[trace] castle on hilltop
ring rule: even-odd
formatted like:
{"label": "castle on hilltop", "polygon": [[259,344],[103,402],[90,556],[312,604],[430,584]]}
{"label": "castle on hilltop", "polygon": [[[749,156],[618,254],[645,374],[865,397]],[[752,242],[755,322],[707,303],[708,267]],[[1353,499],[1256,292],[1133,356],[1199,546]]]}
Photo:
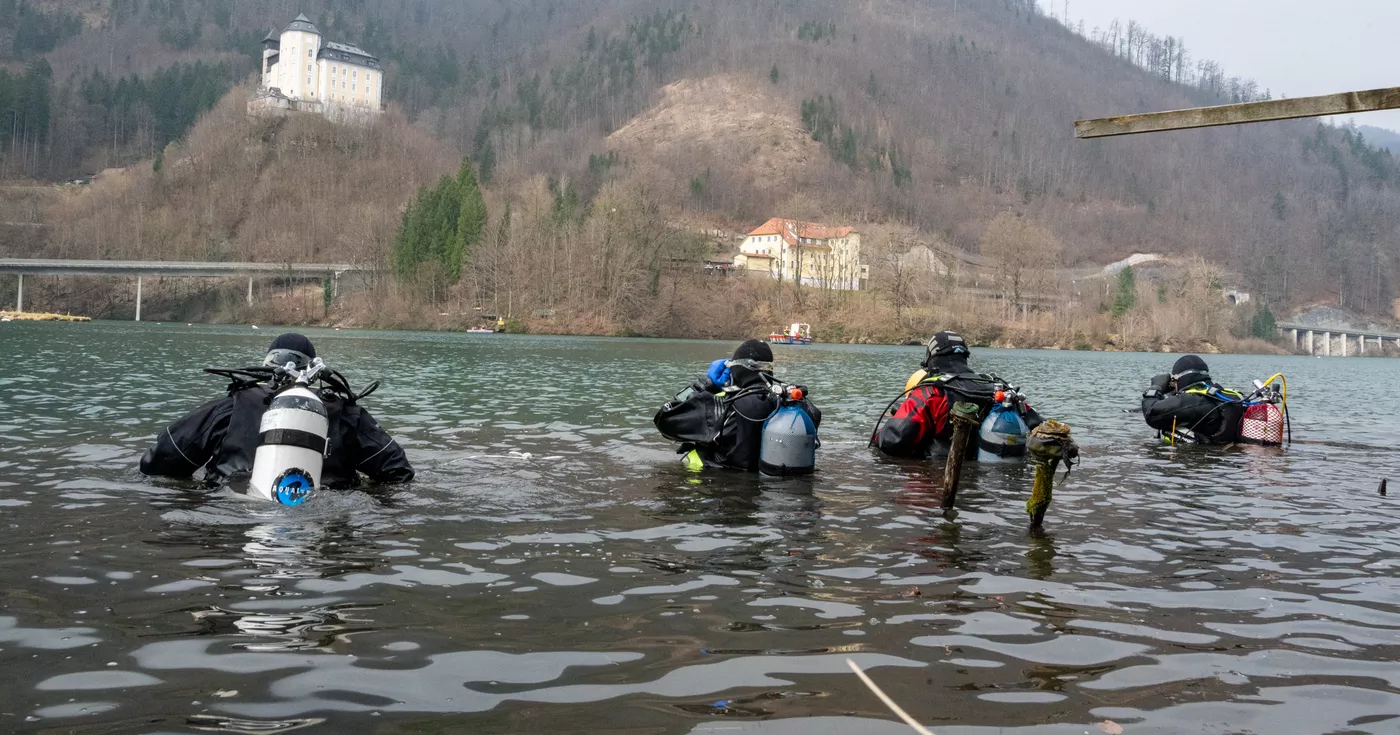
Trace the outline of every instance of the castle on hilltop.
{"label": "castle on hilltop", "polygon": [[272,30],[263,41],[262,66],[258,92],[248,101],[248,114],[257,116],[297,111],[317,113],[337,122],[367,121],[382,111],[383,72],[378,58],[352,44],[324,41],[322,35],[305,15],[301,13],[277,37]]}

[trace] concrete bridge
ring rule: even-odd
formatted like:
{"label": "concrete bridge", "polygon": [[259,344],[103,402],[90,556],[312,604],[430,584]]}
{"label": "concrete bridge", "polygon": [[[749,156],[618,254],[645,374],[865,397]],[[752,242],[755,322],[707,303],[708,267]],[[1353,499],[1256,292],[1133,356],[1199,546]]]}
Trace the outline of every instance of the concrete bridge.
{"label": "concrete bridge", "polygon": [[221,278],[248,277],[248,304],[253,302],[253,281],[258,278],[288,278],[321,279],[329,276],[337,293],[342,274],[368,272],[374,269],[348,264],[175,261],[136,261],[0,258],[0,274],[14,274],[18,276],[16,311],[23,311],[23,280],[25,275],[44,276],[136,276],[137,288],[135,321],[141,321],[142,276],[149,275],[176,277],[216,277]]}
{"label": "concrete bridge", "polygon": [[[1375,355],[1382,355],[1385,342],[1389,341],[1400,350],[1400,334],[1352,328],[1312,326],[1294,323],[1280,322],[1276,325],[1281,334],[1291,340],[1291,345],[1295,351],[1305,351],[1309,355],[1319,354],[1325,356],[1339,355],[1344,357],[1353,354],[1360,356],[1367,354],[1368,345]],[[1338,339],[1340,345],[1334,350],[1334,343]],[[1355,350],[1351,352],[1350,347],[1354,342]]]}

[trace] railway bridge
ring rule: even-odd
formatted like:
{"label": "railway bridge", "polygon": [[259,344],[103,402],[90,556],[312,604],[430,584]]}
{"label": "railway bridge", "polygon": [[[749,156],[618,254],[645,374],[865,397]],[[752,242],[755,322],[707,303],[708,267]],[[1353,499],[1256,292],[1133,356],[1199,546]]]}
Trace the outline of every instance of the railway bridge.
{"label": "railway bridge", "polygon": [[1395,348],[1400,349],[1400,334],[1366,329],[1329,326],[1324,327],[1288,322],[1279,322],[1277,327],[1281,335],[1288,339],[1293,349],[1311,355],[1333,356],[1366,355],[1369,348],[1376,355],[1382,355],[1385,344],[1388,340]]}

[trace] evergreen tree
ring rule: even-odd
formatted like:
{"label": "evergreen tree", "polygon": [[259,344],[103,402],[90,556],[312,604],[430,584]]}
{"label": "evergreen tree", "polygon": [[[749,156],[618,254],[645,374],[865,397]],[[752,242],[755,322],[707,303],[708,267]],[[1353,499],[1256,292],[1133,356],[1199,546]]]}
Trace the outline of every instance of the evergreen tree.
{"label": "evergreen tree", "polygon": [[400,229],[396,236],[392,254],[392,264],[395,275],[402,279],[406,279],[412,276],[422,258],[418,248],[419,243],[417,231],[422,204],[429,196],[427,186],[422,186],[413,200],[411,200],[402,217]]}
{"label": "evergreen tree", "polygon": [[1136,292],[1135,275],[1132,267],[1125,267],[1119,274],[1117,291],[1112,309],[1112,313],[1115,318],[1125,315],[1136,305]]}
{"label": "evergreen tree", "polygon": [[454,235],[453,259],[448,268],[449,279],[455,283],[460,276],[461,265],[473,248],[480,242],[487,219],[487,212],[478,181],[470,158],[463,157],[457,179],[457,187],[460,199],[459,212]]}
{"label": "evergreen tree", "polygon": [[1269,307],[1261,304],[1251,322],[1251,335],[1257,338],[1265,340],[1274,340],[1277,336],[1277,324],[1276,319]]}
{"label": "evergreen tree", "polygon": [[486,207],[469,158],[464,158],[456,178],[444,174],[432,188],[423,185],[405,211],[393,245],[392,258],[393,272],[401,279],[413,278],[424,264],[432,264],[435,272],[449,284],[460,280],[462,265],[471,248],[479,242],[486,222]]}

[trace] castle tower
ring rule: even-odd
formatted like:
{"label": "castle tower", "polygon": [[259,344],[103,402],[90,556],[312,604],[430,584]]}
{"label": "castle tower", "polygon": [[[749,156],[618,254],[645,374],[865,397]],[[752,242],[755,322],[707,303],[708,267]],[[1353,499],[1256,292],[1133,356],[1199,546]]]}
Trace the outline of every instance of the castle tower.
{"label": "castle tower", "polygon": [[264,89],[276,86],[276,66],[279,59],[279,40],[273,28],[262,41],[263,48],[261,78],[260,86]]}
{"label": "castle tower", "polygon": [[299,14],[295,20],[282,32],[279,45],[280,51],[277,67],[278,85],[284,94],[294,99],[307,100],[317,100],[316,91],[319,85],[317,74],[317,57],[321,44],[321,34],[304,14]]}

